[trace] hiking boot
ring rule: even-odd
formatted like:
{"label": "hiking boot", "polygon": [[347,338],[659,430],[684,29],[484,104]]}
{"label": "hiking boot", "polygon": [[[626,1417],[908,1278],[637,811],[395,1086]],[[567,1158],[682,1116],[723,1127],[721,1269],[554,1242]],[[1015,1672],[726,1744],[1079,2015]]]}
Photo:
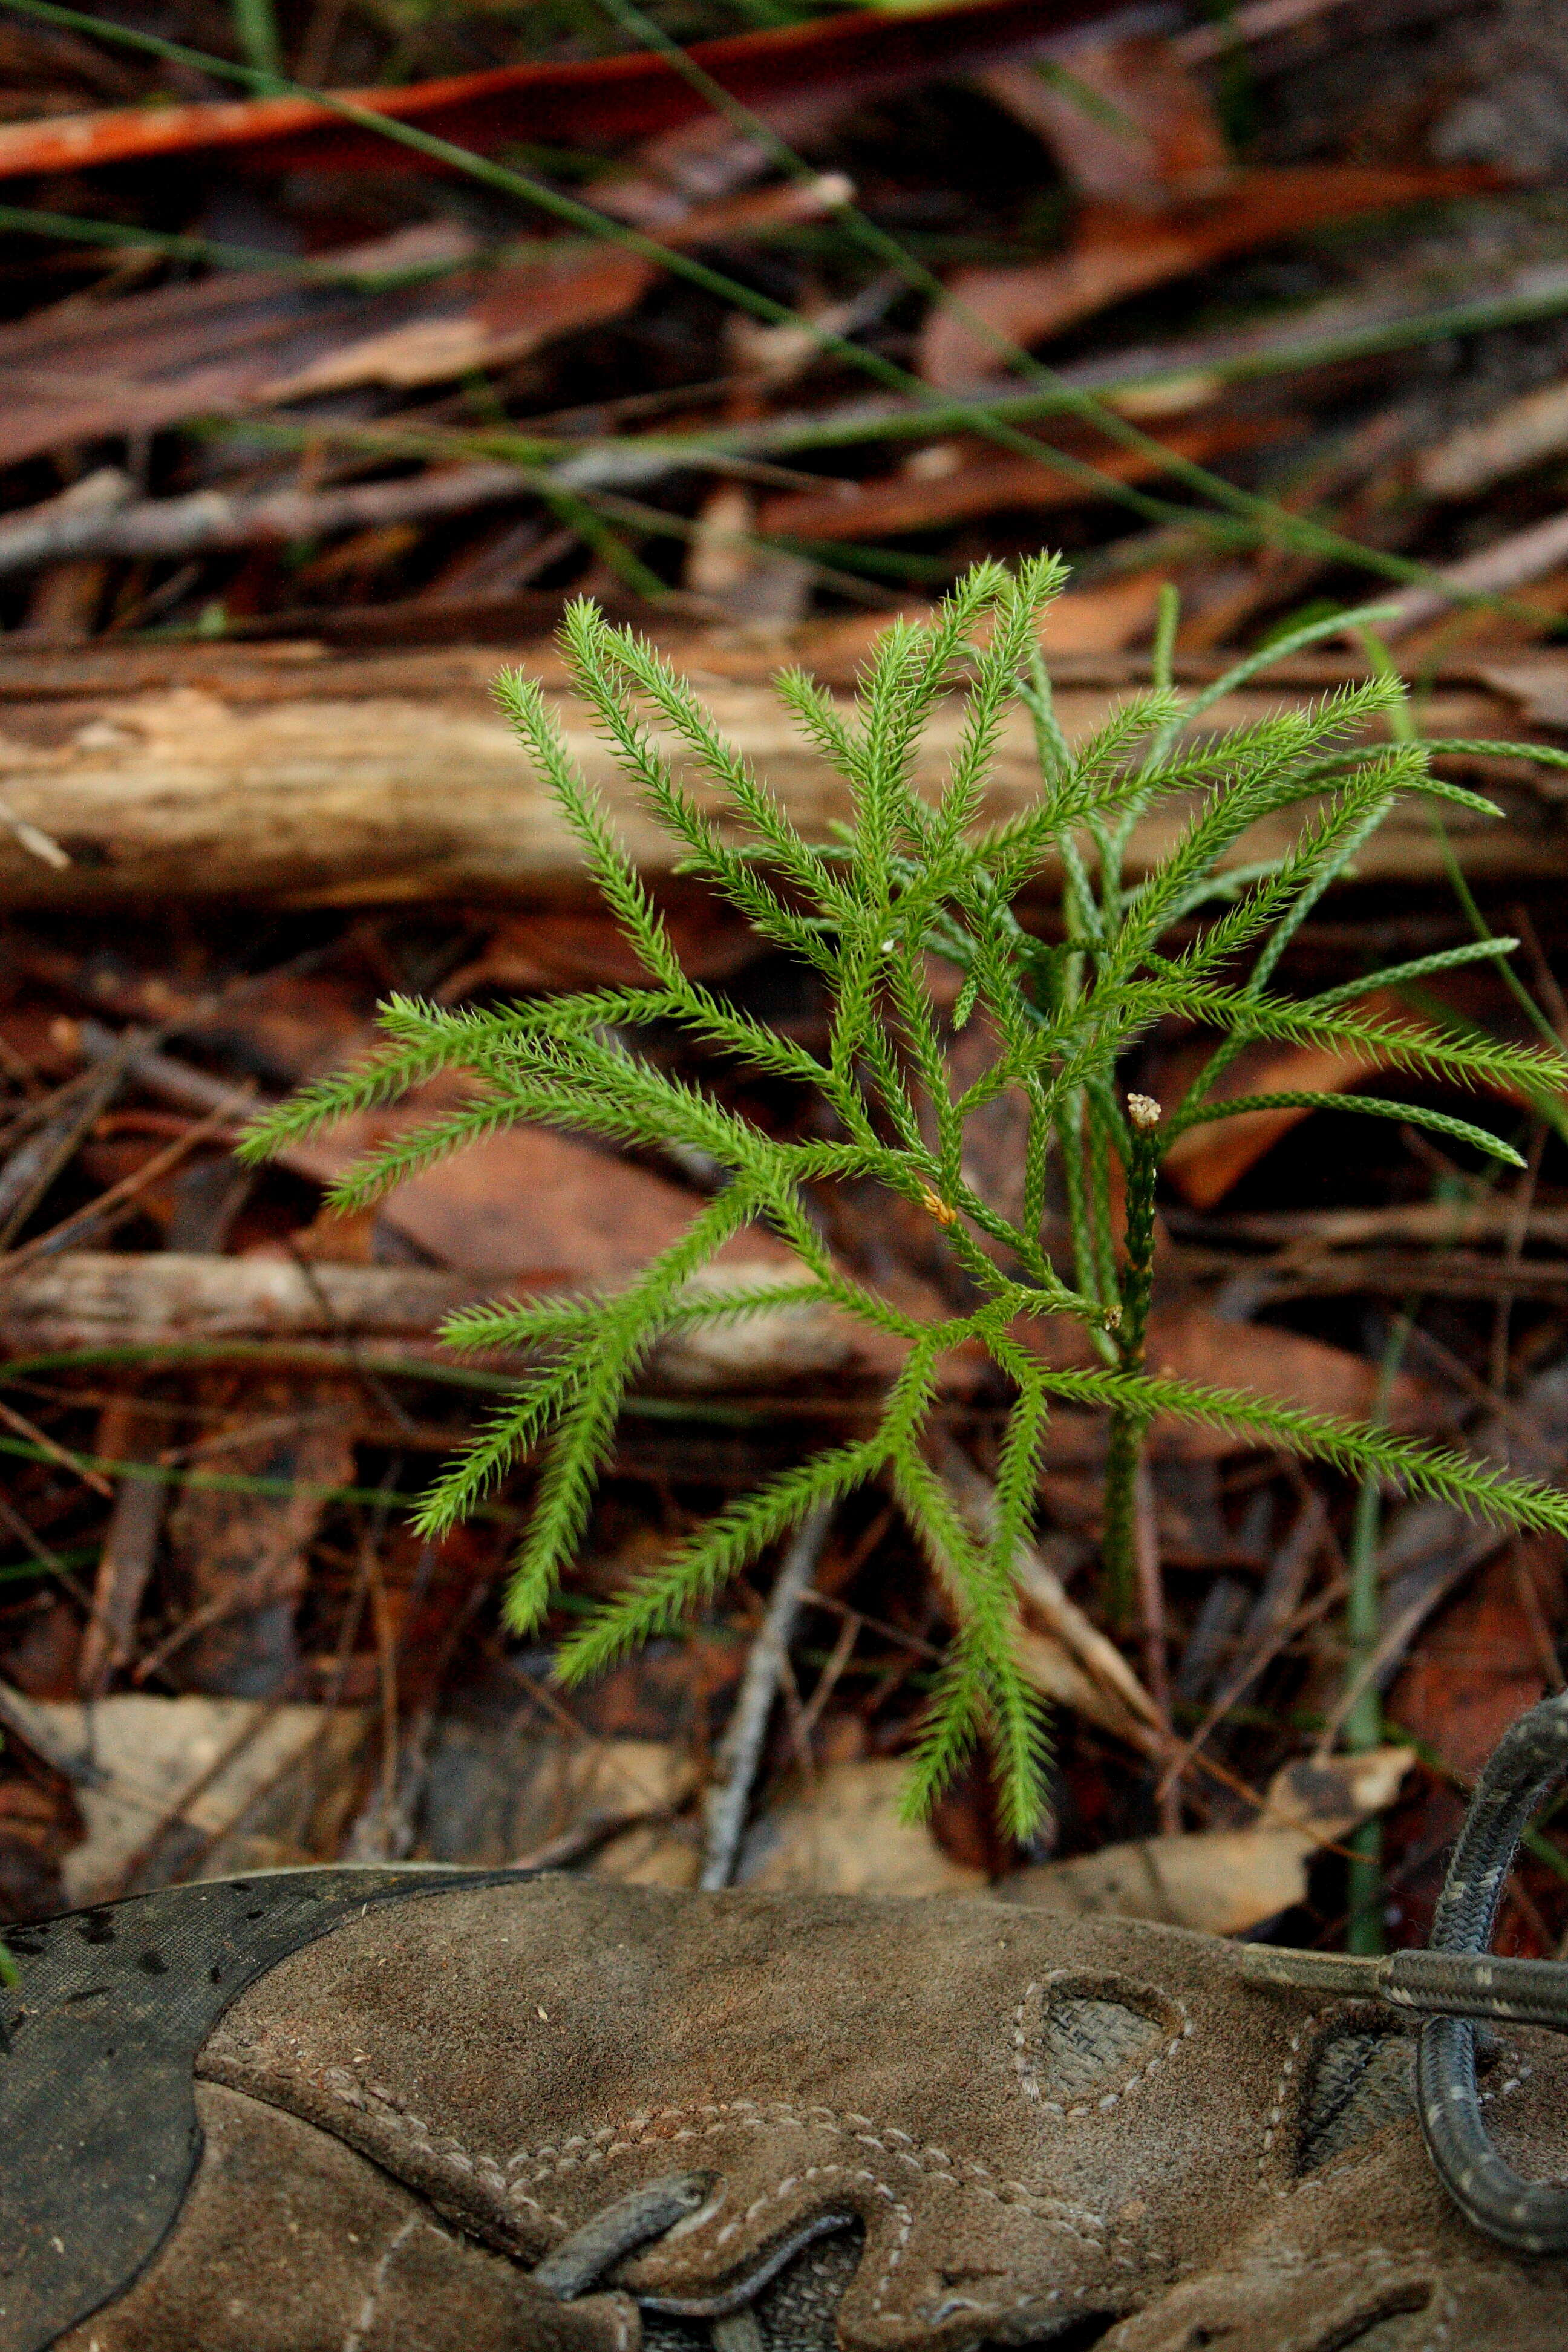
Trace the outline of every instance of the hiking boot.
{"label": "hiking boot", "polygon": [[[1237,1947],[1178,1930],[963,1901],[679,1894],[568,1877],[373,1869],[289,1873],[172,1889],[14,1933],[22,1987],[4,1996],[6,2179],[0,2190],[0,2352],[922,2352],[1023,2343],[1143,2352],[1560,2352],[1568,2342],[1568,2260],[1514,2254],[1468,2224],[1431,2169],[1412,2108],[1413,2032],[1389,2011],[1244,1979]],[[1568,2055],[1553,2035],[1512,2027],[1495,2034],[1482,2078],[1494,2133],[1524,2172],[1564,2169]]]}

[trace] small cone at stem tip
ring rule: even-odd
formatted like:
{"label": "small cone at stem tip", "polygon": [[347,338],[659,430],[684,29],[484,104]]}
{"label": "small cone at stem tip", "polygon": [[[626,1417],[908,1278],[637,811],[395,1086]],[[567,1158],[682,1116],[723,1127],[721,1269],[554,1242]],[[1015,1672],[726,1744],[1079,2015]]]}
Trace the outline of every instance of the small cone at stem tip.
{"label": "small cone at stem tip", "polygon": [[922,1190],[921,1198],[922,1205],[936,1222],[945,1226],[952,1225],[958,1221],[959,1211],[927,1186]]}
{"label": "small cone at stem tip", "polygon": [[1134,1128],[1142,1132],[1147,1132],[1158,1126],[1163,1115],[1162,1106],[1158,1100],[1147,1095],[1132,1092],[1126,1097],[1127,1114]]}

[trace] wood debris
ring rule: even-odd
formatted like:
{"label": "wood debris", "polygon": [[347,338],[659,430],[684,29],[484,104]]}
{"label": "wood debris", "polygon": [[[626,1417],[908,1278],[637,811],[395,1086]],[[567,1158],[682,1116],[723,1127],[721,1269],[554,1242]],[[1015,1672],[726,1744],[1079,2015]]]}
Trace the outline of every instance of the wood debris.
{"label": "wood debris", "polygon": [[[1413,805],[1377,829],[1286,951],[1298,1000],[1494,935],[1517,950],[1360,1005],[1373,1020],[1521,1041],[1565,1036],[1568,454],[1568,47],[1555,10],[1458,0],[1274,0],[1131,20],[1102,0],[836,11],[758,30],[699,0],[676,29],[699,74],[594,13],[322,7],[280,23],[292,89],[267,94],[87,32],[0,23],[6,247],[0,361],[0,1923],[183,1876],[340,1857],[561,1867],[665,1885],[992,1896],[1335,1946],[1352,1902],[1343,1841],[1380,1822],[1382,1931],[1421,1941],[1465,1786],[1506,1721],[1564,1676],[1563,1549],[1304,1466],[1247,1433],[1155,1420],[1137,1514],[1142,1623],[1114,1622],[1100,1581],[1106,1415],[1058,1405],[1016,1570],[1017,1658],[1054,1715],[1050,1815],[1029,1847],[1005,1828],[984,1757],[965,1760],[923,1827],[897,1810],[956,1606],[890,1490],[871,1481],[644,1653],[568,1691],[552,1667],[582,1614],[654,1572],[699,1520],[875,1414],[908,1347],[787,1290],[801,1261],[753,1223],[705,1278],[711,1301],[757,1287],[756,1312],[673,1330],[637,1366],[562,1606],[520,1636],[500,1604],[540,1465],[510,1464],[471,1524],[431,1541],[412,1507],[539,1353],[450,1350],[443,1325],[484,1299],[607,1296],[688,1226],[721,1176],[700,1151],[504,1129],[344,1215],[327,1195],[358,1154],[455,1101],[455,1081],[413,1089],[246,1171],[233,1148],[253,1109],[363,1055],[390,994],[471,1008],[647,980],[493,703],[501,667],[536,678],[697,976],[719,996],[816,1051],[827,1034],[816,977],[700,891],[615,770],[552,635],[583,593],[667,653],[815,844],[855,813],[768,683],[794,660],[845,707],[884,630],[931,607],[969,562],[1061,547],[1070,576],[1041,636],[1059,725],[1080,743],[1151,678],[1157,636],[1188,692],[1321,622],[1202,712],[1189,744],[1356,685],[1384,656],[1343,614],[1371,598],[1448,777],[1503,813]],[[1163,1165],[1147,1362],[1161,1376],[1354,1416],[1560,1484],[1568,1462],[1568,1113],[1556,1098],[1452,1095],[1380,1053],[1257,1041],[1220,1087],[1296,1101],[1187,1129]],[[890,1202],[839,1182],[805,1203],[834,1265],[926,1321],[965,1302],[947,1192]],[[1006,1383],[963,1350],[942,1361],[929,1465],[972,1532],[994,1512]],[[812,1131],[803,1097],[670,1033],[657,1065],[777,1135]],[[1568,1847],[1547,1822],[1503,1900],[1502,1947],[1545,1956],[1568,1931]],[[963,1180],[1004,1215],[1019,1213],[1027,1103],[1005,1094],[969,1122]],[[1132,1043],[1117,1082],[1173,1109],[1204,1063],[1213,1033],[1173,1018]],[[1005,725],[985,815],[1017,814],[1041,789],[1033,721]],[[1503,1177],[1405,1111],[1479,1118],[1527,1162]],[[1123,871],[1135,890],[1200,803],[1131,830]],[[952,1087],[973,1086],[998,1051],[977,1022],[947,1039]],[[1061,874],[1042,867],[1023,912],[1047,946],[1063,943]],[[1255,828],[1228,870],[1289,852],[1310,805]],[[921,788],[942,789],[960,721],[944,701],[921,752]],[[223,16],[170,0],[158,30],[201,50]],[[1034,1318],[1056,1370],[1094,1370],[1092,1342]],[[1040,1244],[1068,1268],[1074,1203],[1048,1194]],[[1344,1748],[1369,1690],[1384,1712],[1377,1746]],[[1352,1645],[1345,1601],[1377,1587]],[[961,983],[930,960],[945,1018]]]}

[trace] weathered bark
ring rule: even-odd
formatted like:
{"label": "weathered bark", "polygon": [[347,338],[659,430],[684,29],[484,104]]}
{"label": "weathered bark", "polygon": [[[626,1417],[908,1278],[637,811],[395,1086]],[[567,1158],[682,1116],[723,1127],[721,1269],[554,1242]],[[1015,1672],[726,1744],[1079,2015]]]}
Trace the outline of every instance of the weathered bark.
{"label": "weathered bark", "polygon": [[[265,1342],[307,1364],[332,1349],[353,1360],[390,1349],[410,1358],[436,1352],[437,1327],[456,1308],[508,1291],[506,1283],[438,1270],[216,1255],[76,1252],[37,1262],[8,1275],[0,1265],[0,1355],[13,1360],[67,1351],[112,1349],[162,1354],[185,1348],[240,1353]],[[653,1350],[642,1385],[691,1394],[765,1388],[804,1380],[870,1381],[886,1374],[889,1362],[876,1338],[831,1307],[770,1310],[739,1323],[671,1336]],[[729,1267],[730,1280],[779,1278],[776,1262]],[[489,1357],[489,1366],[520,1360]],[[447,1364],[463,1360],[442,1349]]]}
{"label": "weathered bark", "polygon": [[[107,907],[152,898],[263,898],[299,903],[388,902],[414,897],[526,901],[568,897],[585,887],[579,850],[489,701],[489,681],[510,659],[541,677],[552,693],[574,751],[605,794],[630,849],[651,876],[668,873],[675,854],[615,772],[583,705],[564,691],[560,659],[549,647],[324,658],[317,646],[270,646],[10,657],[0,662],[0,906]],[[764,683],[775,653],[688,642],[681,657],[725,729],[765,773],[807,835],[819,838],[848,811],[844,787],[798,740]],[[1510,767],[1489,782],[1510,813],[1505,824],[1449,814],[1449,829],[1473,875],[1522,880],[1568,873],[1568,836],[1555,776]],[[1441,680],[1425,716],[1434,733],[1526,738],[1525,706],[1561,724],[1568,665],[1534,655],[1496,670],[1455,668]],[[1069,735],[1087,733],[1137,676],[1137,664],[1115,659],[1058,663],[1059,710]],[[1363,878],[1422,880],[1440,870],[1424,813],[1417,804],[1385,826],[1358,862]],[[1296,663],[1215,706],[1205,727],[1243,722],[1344,678],[1344,669]],[[997,814],[1026,803],[1037,788],[1029,729],[1016,720],[1005,730],[990,800]],[[831,685],[846,685],[868,640],[864,623],[807,643],[805,657]],[[937,712],[921,759],[923,782],[939,782],[961,720],[954,705]],[[1139,832],[1132,863],[1144,865],[1170,842],[1178,820],[1169,814]],[[1247,836],[1248,858],[1282,845],[1284,824]],[[37,850],[37,834],[60,845],[70,862],[58,866]]]}

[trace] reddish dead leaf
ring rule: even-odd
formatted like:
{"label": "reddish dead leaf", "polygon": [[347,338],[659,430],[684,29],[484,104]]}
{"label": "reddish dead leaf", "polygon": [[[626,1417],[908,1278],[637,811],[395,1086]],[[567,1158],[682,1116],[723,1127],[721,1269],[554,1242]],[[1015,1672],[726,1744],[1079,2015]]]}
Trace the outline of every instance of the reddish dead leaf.
{"label": "reddish dead leaf", "polygon": [[169,1515],[168,1531],[177,1585],[183,1591],[193,1633],[168,1658],[174,1678],[187,1688],[253,1699],[286,1694],[296,1682],[300,1665],[293,1619],[307,1580],[306,1553],[326,1506],[321,1488],[353,1482],[352,1432],[342,1391],[334,1383],[238,1376],[217,1376],[202,1384],[205,1401],[218,1411],[194,1455],[196,1468],[279,1483],[278,1493],[237,1493],[217,1486],[188,1485]]}
{"label": "reddish dead leaf", "polygon": [[585,257],[580,250],[564,251],[559,261],[491,272],[478,280],[478,289],[455,287],[419,306],[420,314],[399,325],[352,339],[296,371],[264,382],[253,395],[258,404],[278,404],[375,384],[411,390],[474,371],[517,363],[557,336],[621,316],[636,306],[659,274],[653,264],[631,252],[607,247]]}
{"label": "reddish dead leaf", "polygon": [[[1354,1418],[1365,1416],[1373,1407],[1381,1375],[1376,1364],[1307,1336],[1272,1326],[1225,1320],[1201,1307],[1156,1309],[1150,1318],[1146,1360],[1153,1375],[1223,1388],[1249,1391],[1302,1411]],[[1443,1401],[1426,1384],[1408,1375],[1400,1375],[1390,1394],[1386,1416],[1390,1426],[1404,1431],[1429,1429],[1443,1418]],[[1235,1451],[1235,1441],[1216,1436],[1211,1451]]]}
{"label": "reddish dead leaf", "polygon": [[[1095,488],[1042,457],[1036,461],[1021,456],[963,458],[955,454],[951,471],[917,467],[884,479],[773,499],[761,508],[757,525],[765,533],[805,539],[871,539],[925,530],[1010,508],[1047,509],[1081,504],[1096,497]],[[1181,457],[1204,462],[1299,432],[1301,420],[1280,415],[1268,418],[1234,418],[1187,425],[1163,435],[1163,445]],[[1137,482],[1159,472],[1159,460],[1138,451],[1115,451],[1095,461],[1097,472],[1109,480]]]}
{"label": "reddish dead leaf", "polygon": [[[543,261],[466,274],[424,292],[405,322],[352,338],[302,367],[262,383],[252,396],[258,404],[279,404],[376,383],[405,390],[445,381],[470,372],[515,364],[558,337],[621,317],[637,304],[660,275],[657,263],[609,244],[585,252],[574,240]],[[814,183],[792,184],[708,205],[689,205],[660,226],[663,241],[679,248],[816,217],[845,194],[844,183],[827,177]]]}
{"label": "reddish dead leaf", "polygon": [[[1200,1306],[1156,1308],[1149,1319],[1146,1368],[1158,1377],[1251,1394],[1302,1411],[1353,1418],[1368,1414],[1377,1397],[1380,1375],[1377,1365],[1315,1339],[1271,1326],[1225,1320]],[[1100,1366],[1080,1328],[1062,1318],[1038,1318],[1011,1326],[1010,1336],[1055,1370],[1092,1370]],[[1163,1415],[1152,1426],[1155,1452],[1191,1460],[1219,1459],[1266,1442]],[[1446,1402],[1436,1391],[1410,1375],[1399,1375],[1388,1401],[1388,1424],[1402,1433],[1431,1431],[1447,1418]],[[1049,1440],[1052,1464],[1067,1467],[1095,1458],[1103,1440],[1103,1421],[1068,1409],[1053,1414]]]}
{"label": "reddish dead leaf", "polygon": [[1002,1827],[998,1815],[996,1791],[987,1759],[968,1763],[946,1786],[931,1810],[929,1827],[937,1843],[952,1861],[992,1878],[1012,1866],[1016,1857],[1014,1843]]}
{"label": "reddish dead leaf", "polygon": [[1391,1722],[1434,1750],[1449,1770],[1473,1782],[1507,1727],[1562,1681],[1553,1670],[1552,1636],[1563,1621],[1565,1596],[1562,1548],[1544,1538],[1530,1538],[1494,1558],[1425,1633],[1419,1648],[1394,1683],[1387,1702]]}
{"label": "reddish dead leaf", "polygon": [[[0,379],[7,392],[0,436],[0,462],[9,463],[79,438],[159,429],[190,415],[235,414],[261,396],[267,384],[300,373],[352,342],[461,310],[465,300],[463,278],[366,296],[351,289],[302,289],[268,275],[235,273],[195,284],[177,283],[63,314],[55,307],[0,329]],[[354,267],[386,268],[461,253],[449,235],[416,230],[353,249],[340,257]]]}
{"label": "reddish dead leaf", "polygon": [[1208,90],[1163,38],[1147,34],[1074,48],[1067,74],[1047,73],[1027,61],[988,68],[977,79],[995,100],[1046,140],[1072,188],[1084,196],[1109,203],[1150,203],[1184,192],[1204,192],[1231,165],[1228,147]]}
{"label": "reddish dead leaf", "polygon": [[[1312,1114],[1303,1108],[1245,1112],[1186,1129],[1165,1152],[1162,1167],[1186,1202],[1203,1211],[1215,1205],[1286,1133]],[[1275,1092],[1348,1093],[1387,1066],[1381,1059],[1328,1047],[1286,1046],[1262,1041],[1241,1051],[1212,1099],[1217,1101]],[[1204,1046],[1173,1065],[1170,1078],[1151,1081],[1162,1098],[1177,1100],[1212,1048]],[[1408,1013],[1393,999],[1370,1000],[1356,1009],[1363,1016],[1410,1026]]]}
{"label": "reddish dead leaf", "polygon": [[[625,986],[644,985],[650,977],[614,919],[604,910],[540,910],[500,923],[478,957],[450,976],[440,994],[448,1003],[479,990],[531,990],[583,984]],[[757,956],[760,943],[750,927],[717,907],[662,909],[683,967],[696,980],[710,981],[729,976]]]}
{"label": "reddish dead leaf", "polygon": [[[1204,1211],[1218,1202],[1272,1147],[1311,1112],[1306,1108],[1245,1112],[1188,1129],[1171,1144],[1162,1165],[1189,1204]],[[1292,1047],[1260,1042],[1238,1054],[1212,1098],[1215,1102],[1268,1093],[1352,1091],[1394,1066],[1385,1055],[1321,1047]],[[1210,1045],[1188,1044],[1155,1064],[1149,1076],[1150,1090],[1167,1104],[1180,1100],[1213,1050]],[[1487,982],[1476,975],[1446,975],[1435,988],[1458,1016],[1495,1025],[1495,1008],[1483,992]],[[1355,1017],[1407,1032],[1420,1032],[1428,1025],[1398,995],[1376,992],[1344,1009]],[[1485,1090],[1499,1098],[1528,1106],[1528,1098],[1509,1085],[1488,1085]]]}
{"label": "reddish dead leaf", "polygon": [[[282,1077],[296,1083],[311,1079],[374,1048],[380,1039],[370,1016],[374,982],[360,973],[357,988],[334,973],[280,971],[250,986],[208,1018],[182,1021],[180,1034],[183,1041],[196,1042],[223,1066],[258,1075],[269,1084]],[[114,1006],[119,1017],[139,1020],[163,1017],[179,1007]]]}
{"label": "reddish dead leaf", "polygon": [[67,1699],[76,1696],[82,1630],[81,1617],[75,1604],[59,1597],[40,1609],[33,1606],[11,1618],[0,1641],[0,1673],[5,1681],[29,1696],[41,1699]]}
{"label": "reddish dead leaf", "polygon": [[68,1779],[23,1750],[20,1744],[8,1737],[6,1768],[0,1780],[0,1919],[20,1921],[47,1916],[62,1908],[66,1901],[59,1868],[66,1852],[82,1839],[84,1829]]}
{"label": "reddish dead leaf", "polygon": [[1090,655],[1119,651],[1139,644],[1151,635],[1157,615],[1161,591],[1169,576],[1163,571],[1142,570],[1066,593],[1047,609],[1040,641],[1047,655]]}
{"label": "reddish dead leaf", "polygon": [[[128,431],[153,431],[197,415],[227,414],[376,384],[408,390],[520,361],[559,336],[619,317],[636,306],[660,274],[656,263],[621,248],[563,240],[559,255],[517,266],[457,269],[438,280],[369,295],[349,288],[299,287],[260,275],[229,275],[195,285],[178,284],[62,315],[57,308],[0,330],[0,376],[8,394],[0,431],[0,462],[13,463],[49,448]],[[689,246],[819,215],[844,195],[844,184],[828,177],[710,205],[690,205],[660,229],[667,243]],[[460,257],[472,241],[429,224],[333,257],[364,271]]]}
{"label": "reddish dead leaf", "polygon": [[458,1527],[437,1541],[420,1537],[405,1523],[389,1529],[380,1553],[384,1630],[393,1649],[393,1673],[398,1710],[405,1716],[433,1703],[457,1648],[489,1588],[507,1572],[507,1546],[493,1528]]}
{"label": "reddish dead leaf", "polygon": [[949,282],[952,302],[933,307],[922,333],[919,368],[928,382],[947,391],[972,387],[1005,373],[994,344],[983,330],[1018,344],[1032,345],[1135,293],[1172,281],[1227,256],[1247,252],[1322,223],[1495,187],[1495,173],[1472,168],[1405,170],[1314,165],[1238,170],[1219,194],[1156,215],[1137,205],[1091,204],[1079,215],[1071,243],[1059,257],[1023,268],[963,270]]}
{"label": "reddish dead leaf", "polygon": [[680,1642],[655,1642],[628,1662],[572,1692],[567,1704],[577,1721],[600,1737],[653,1738],[702,1744],[716,1735],[726,1717],[745,1664],[747,1643],[740,1633],[695,1632]]}
{"label": "reddish dead leaf", "polygon": [[[693,1194],[641,1168],[543,1128],[522,1126],[494,1134],[437,1163],[385,1197],[379,1214],[429,1258],[463,1271],[501,1276],[540,1287],[622,1282],[685,1232],[700,1203]],[[386,1108],[357,1114],[288,1153],[289,1166],[329,1182],[369,1151],[407,1128],[451,1108],[463,1094],[451,1085],[435,1085]],[[786,1267],[795,1262],[781,1242],[755,1226],[736,1236],[719,1254],[720,1263],[763,1262]]]}
{"label": "reddish dead leaf", "polygon": [[[908,16],[853,13],[809,25],[695,45],[689,54],[732,95],[775,120],[805,101],[818,121],[825,94],[837,108],[991,58],[1026,50],[1051,31],[1105,14],[1107,0],[987,0],[985,4]],[[523,65],[407,86],[344,93],[356,105],[486,154],[516,141],[610,146],[671,128],[706,111],[708,100],[660,57],[643,51],[587,61]],[[437,170],[426,157],[359,129],[313,100],[283,98],[151,109],[138,107],[0,126],[0,177],[87,169],[106,163],[226,148],[261,151],[268,166]]]}

